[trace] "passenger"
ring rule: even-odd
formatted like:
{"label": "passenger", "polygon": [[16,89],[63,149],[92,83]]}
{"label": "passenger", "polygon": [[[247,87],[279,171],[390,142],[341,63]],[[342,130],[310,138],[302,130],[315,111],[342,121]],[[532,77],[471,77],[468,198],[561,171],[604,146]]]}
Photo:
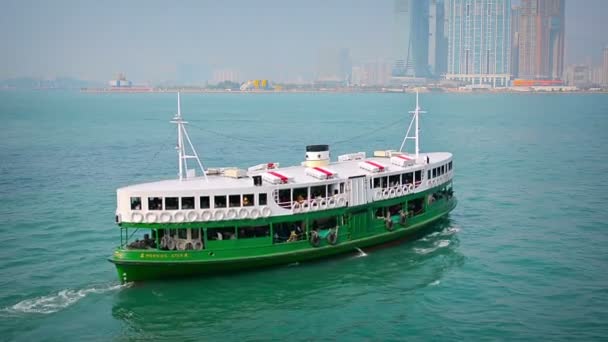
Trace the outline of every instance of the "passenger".
{"label": "passenger", "polygon": [[248,197],[244,196],[246,197],[243,197],[243,206],[251,206],[251,202],[250,202]]}
{"label": "passenger", "polygon": [[305,200],[305,198],[300,194],[299,196],[298,194],[296,201],[300,204],[302,204]]}
{"label": "passenger", "polygon": [[429,164],[430,162],[429,156],[427,154],[426,159],[426,163]]}
{"label": "passenger", "polygon": [[298,235],[297,235],[295,230],[292,230],[288,239],[287,242],[293,242],[298,240]]}
{"label": "passenger", "polygon": [[139,203],[135,205],[135,210],[141,210],[141,204]]}
{"label": "passenger", "polygon": [[149,238],[149,234],[144,234],[143,247],[145,248],[149,248],[147,247],[154,248],[155,246],[155,241]]}
{"label": "passenger", "polygon": [[223,240],[223,236],[221,232],[218,231],[216,234],[216,240]]}

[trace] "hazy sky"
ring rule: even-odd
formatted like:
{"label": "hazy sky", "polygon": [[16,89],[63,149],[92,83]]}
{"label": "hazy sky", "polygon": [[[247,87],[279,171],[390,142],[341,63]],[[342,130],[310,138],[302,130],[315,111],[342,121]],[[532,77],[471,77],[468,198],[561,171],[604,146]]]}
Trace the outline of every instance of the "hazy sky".
{"label": "hazy sky", "polygon": [[[331,47],[349,47],[354,62],[389,58],[391,54],[392,14],[393,0],[318,0],[296,1],[283,0],[169,1],[58,1],[0,0],[0,39],[2,46],[0,57],[0,79],[23,76],[45,77],[68,76],[92,80],[109,80],[119,71],[124,71],[131,80],[142,82],[156,82],[176,79],[181,75],[191,73],[208,79],[212,69],[231,68],[238,70],[243,78],[265,78],[294,81],[298,76],[310,77],[314,71],[320,50]],[[566,63],[584,62],[587,56],[599,63],[602,48],[608,45],[608,0],[567,0],[566,31]]]}

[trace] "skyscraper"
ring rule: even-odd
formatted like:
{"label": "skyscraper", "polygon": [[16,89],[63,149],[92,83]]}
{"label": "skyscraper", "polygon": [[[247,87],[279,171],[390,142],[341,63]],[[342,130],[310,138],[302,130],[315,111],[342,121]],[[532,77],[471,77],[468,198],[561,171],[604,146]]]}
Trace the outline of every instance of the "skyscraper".
{"label": "skyscraper", "polygon": [[430,74],[437,77],[446,73],[446,67],[447,57],[447,38],[445,30],[445,13],[443,0],[430,0],[428,20],[429,24],[428,45],[428,64]]}
{"label": "skyscraper", "polygon": [[428,76],[428,37],[429,33],[428,12],[428,0],[394,0],[394,30],[393,34],[394,42],[394,63],[392,75],[395,77],[424,77]]}
{"label": "skyscraper", "polygon": [[511,60],[510,64],[511,70],[511,74],[514,78],[518,77],[519,69],[519,38],[520,16],[520,7],[513,7],[511,11]]}
{"label": "skyscraper", "polygon": [[534,79],[561,79],[563,75],[564,59],[565,19],[564,13],[565,9],[565,0],[521,0],[519,36],[519,77]]}
{"label": "skyscraper", "polygon": [[494,86],[506,86],[510,78],[510,17],[511,11],[510,0],[448,0],[446,8],[448,19],[448,61],[446,79],[456,80],[476,84],[490,84]]}

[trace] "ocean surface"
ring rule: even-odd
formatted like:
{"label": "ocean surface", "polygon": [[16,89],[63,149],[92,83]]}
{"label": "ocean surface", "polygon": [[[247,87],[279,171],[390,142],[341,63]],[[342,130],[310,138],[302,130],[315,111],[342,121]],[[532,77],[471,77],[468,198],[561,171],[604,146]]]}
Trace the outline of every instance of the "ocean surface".
{"label": "ocean surface", "polygon": [[[257,341],[370,340],[606,340],[608,336],[608,95],[592,94],[421,94],[421,106],[429,112],[421,118],[422,151],[452,151],[455,171],[454,189],[460,204],[448,217],[430,228],[426,235],[415,241],[323,261],[217,277],[120,285],[114,267],[107,259],[121,239],[114,218],[116,188],[134,183],[176,177],[175,127],[169,121],[176,110],[176,94],[83,94],[76,92],[0,92],[0,340],[34,341],[159,340]],[[303,160],[305,144],[330,143],[333,158],[343,153],[400,147],[416,97],[410,94],[186,94],[182,96],[182,114],[190,121],[189,132],[205,166],[246,166],[275,160],[286,166]]]}

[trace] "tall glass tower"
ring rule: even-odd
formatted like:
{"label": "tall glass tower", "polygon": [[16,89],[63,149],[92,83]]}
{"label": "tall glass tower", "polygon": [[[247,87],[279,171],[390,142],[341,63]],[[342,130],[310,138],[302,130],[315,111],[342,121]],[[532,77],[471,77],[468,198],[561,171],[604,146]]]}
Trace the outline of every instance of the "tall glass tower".
{"label": "tall glass tower", "polygon": [[507,86],[510,78],[511,22],[511,7],[510,0],[447,0],[446,15],[448,19],[448,58],[446,79],[456,80],[472,84],[484,84],[494,86]]}
{"label": "tall glass tower", "polygon": [[392,76],[397,77],[427,77],[429,74],[428,59],[429,25],[429,0],[394,0],[394,30],[393,34],[394,42],[394,63]]}

